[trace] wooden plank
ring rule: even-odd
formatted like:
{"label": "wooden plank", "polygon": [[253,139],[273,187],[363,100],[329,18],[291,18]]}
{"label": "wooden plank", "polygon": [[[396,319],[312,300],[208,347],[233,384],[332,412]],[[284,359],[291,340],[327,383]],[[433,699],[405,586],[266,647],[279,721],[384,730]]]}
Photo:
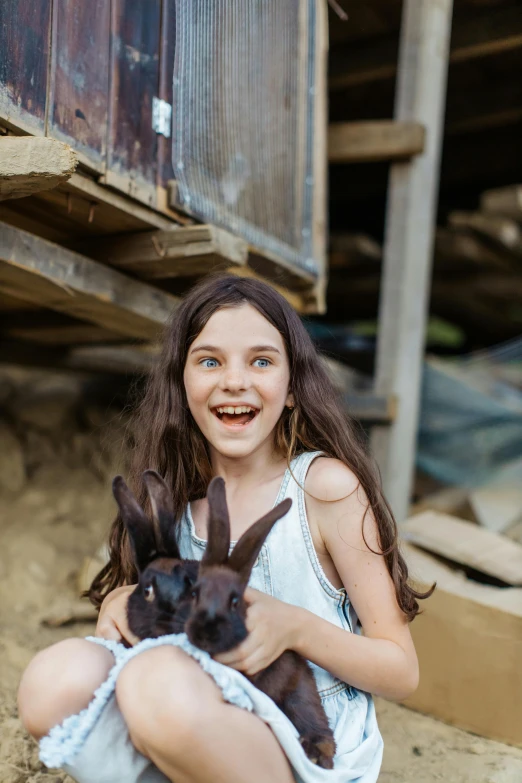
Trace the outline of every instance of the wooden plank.
{"label": "wooden plank", "polygon": [[[522,6],[518,4],[508,8],[476,10],[461,17],[453,32],[449,59],[450,63],[460,63],[522,48]],[[397,72],[397,43],[395,38],[379,38],[374,43],[366,41],[349,46],[343,45],[335,48],[332,53],[329,86],[330,91],[337,91],[360,85],[369,85],[379,81],[394,79]]]}
{"label": "wooden plank", "polygon": [[481,197],[480,204],[481,210],[488,214],[497,215],[501,215],[514,220],[522,221],[522,185],[515,185],[489,190],[483,193]]}
{"label": "wooden plank", "polygon": [[421,123],[427,130],[425,152],[410,162],[393,164],[390,173],[385,235],[383,274],[379,312],[379,328],[377,346],[375,392],[382,395],[395,395],[397,402],[397,415],[392,427],[374,427],[372,434],[372,446],[380,466],[386,495],[399,521],[406,518],[409,506],[414,467],[420,390],[436,212],[453,0],[405,0],[401,39],[395,115],[398,121]]}
{"label": "wooden plank", "polygon": [[310,295],[309,291],[296,292],[288,288],[284,285],[273,279],[265,277],[259,273],[249,265],[243,266],[236,266],[228,268],[226,271],[231,274],[242,277],[246,277],[254,279],[259,279],[268,284],[281,294],[292,306],[299,313],[304,313],[306,307],[308,303],[306,298]]}
{"label": "wooden plank", "polygon": [[84,253],[110,265],[125,269],[144,279],[161,279],[201,275],[239,265],[246,265],[248,258],[248,244],[243,240],[221,229],[208,225],[197,225],[189,227],[172,229],[168,231],[143,232],[124,236],[108,237],[85,246]]}
{"label": "wooden plank", "polygon": [[0,200],[22,198],[42,190],[51,189],[70,178],[77,165],[77,156],[71,147],[59,141],[45,138],[4,136],[0,138]]}
{"label": "wooden plank", "polygon": [[471,568],[514,586],[522,586],[522,546],[507,537],[483,528],[475,523],[458,519],[450,515],[433,511],[425,511],[417,516],[407,519],[401,527],[401,537],[409,542],[452,561],[462,566]]}
{"label": "wooden plank", "polygon": [[53,190],[43,192],[34,197],[27,198],[16,207],[17,202],[3,202],[0,206],[0,219],[44,238],[64,244],[73,243],[78,236],[84,237],[123,233],[154,229],[167,230],[176,227],[176,222],[142,205],[131,198],[100,185],[88,177],[76,172],[68,181]]}
{"label": "wooden plank", "polygon": [[421,124],[409,121],[384,121],[338,123],[334,123],[329,126],[328,139],[328,158],[331,163],[348,163],[406,159],[422,153],[425,145],[425,129]]}
{"label": "wooden plank", "polygon": [[74,316],[120,334],[142,339],[155,338],[161,326],[178,303],[178,299],[164,292],[128,278],[121,273],[71,251],[5,224],[0,224],[0,289],[9,295]]}
{"label": "wooden plank", "polygon": [[43,135],[45,128],[45,122],[51,10],[51,0],[2,0],[1,7],[0,40],[0,121],[10,127],[30,133]]}
{"label": "wooden plank", "polygon": [[108,170],[101,181],[110,186],[123,191],[151,206],[156,204],[157,159],[158,151],[157,136],[152,126],[152,107],[153,97],[158,95],[159,83],[159,65],[161,0],[150,0],[146,3],[137,3],[133,0],[113,0],[111,30],[112,44],[109,126]]}
{"label": "wooden plank", "polygon": [[395,399],[391,396],[384,396],[375,394],[372,389],[365,389],[357,390],[360,375],[340,362],[324,356],[324,361],[331,379],[336,387],[342,394],[347,413],[353,418],[370,423],[387,424],[394,419],[396,407]]}
{"label": "wooden plank", "polygon": [[98,171],[103,171],[105,167],[108,114],[110,28],[110,4],[105,0],[91,0],[87,3],[72,3],[68,0],[54,0],[53,11],[53,37],[47,134],[73,145],[83,163]]}
{"label": "wooden plank", "polygon": [[166,230],[176,225],[175,220],[161,215],[154,211],[121,194],[116,193],[87,177],[76,174],[59,190],[79,196],[89,203],[89,212],[91,205],[94,209],[91,223],[97,225],[101,219],[101,212],[104,216],[104,233],[112,233],[149,228],[153,228]]}
{"label": "wooden plank", "polygon": [[63,245],[74,245],[77,237],[100,236],[110,234],[132,233],[149,229],[169,230],[179,225],[174,220],[142,205],[130,198],[98,184],[88,177],[75,173],[67,182],[52,190],[43,192],[26,198],[22,201],[5,201],[0,204],[0,219],[12,225]]}
{"label": "wooden plank", "polygon": [[435,248],[437,261],[440,267],[444,262],[448,270],[461,268],[465,265],[480,270],[488,268],[509,271],[517,264],[510,251],[499,246],[495,246],[486,242],[477,234],[465,229],[456,229],[438,228],[436,232]]}
{"label": "wooden plank", "polygon": [[453,227],[472,231],[491,240],[503,248],[517,255],[522,255],[522,228],[515,220],[500,215],[477,212],[466,212],[456,211],[449,214],[448,223]]}

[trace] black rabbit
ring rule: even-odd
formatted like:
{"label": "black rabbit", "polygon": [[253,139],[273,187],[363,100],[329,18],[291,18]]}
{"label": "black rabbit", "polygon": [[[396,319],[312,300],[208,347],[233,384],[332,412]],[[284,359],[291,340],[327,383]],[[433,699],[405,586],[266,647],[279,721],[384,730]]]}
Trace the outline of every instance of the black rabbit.
{"label": "black rabbit", "polygon": [[[214,655],[234,648],[247,637],[245,592],[253,566],[265,540],[276,521],[287,513],[291,505],[291,500],[285,500],[249,528],[241,537],[229,557],[230,528],[224,481],[220,478],[213,478],[208,489],[209,520],[207,546],[200,565],[198,579],[192,590],[193,602],[191,611],[185,627],[189,640],[196,646]],[[293,723],[299,733],[302,746],[310,760],[326,769],[332,769],[336,746],[326,715],[323,709],[311,668],[300,654],[288,649],[267,668],[248,678],[254,685],[269,696]]]}
{"label": "black rabbit", "polygon": [[199,562],[194,560],[182,560],[175,537],[174,515],[171,492],[161,477],[155,471],[149,470],[142,475],[151,501],[153,517],[151,522],[120,475],[113,480],[113,493],[130,540],[139,579],[137,587],[129,597],[127,611],[129,628],[139,639],[153,638],[169,634],[182,633],[191,607],[191,590],[197,578]]}

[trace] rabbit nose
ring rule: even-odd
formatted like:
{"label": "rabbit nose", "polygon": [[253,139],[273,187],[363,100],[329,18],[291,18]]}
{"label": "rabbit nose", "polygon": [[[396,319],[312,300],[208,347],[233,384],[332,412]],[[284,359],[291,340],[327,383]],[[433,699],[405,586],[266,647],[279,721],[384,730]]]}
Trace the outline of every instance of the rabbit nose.
{"label": "rabbit nose", "polygon": [[216,621],[219,617],[220,613],[219,609],[220,609],[219,605],[217,601],[213,600],[208,603],[206,607],[206,617],[207,621]]}

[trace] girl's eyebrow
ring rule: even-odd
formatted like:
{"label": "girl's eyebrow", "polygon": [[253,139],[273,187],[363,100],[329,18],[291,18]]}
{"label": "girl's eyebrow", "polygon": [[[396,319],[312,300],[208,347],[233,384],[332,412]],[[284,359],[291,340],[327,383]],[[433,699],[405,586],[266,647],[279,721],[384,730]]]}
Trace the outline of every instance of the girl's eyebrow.
{"label": "girl's eyebrow", "polygon": [[[269,345],[257,345],[250,348],[251,352],[271,352],[280,354],[280,351],[275,346]],[[210,345],[200,345],[193,348],[190,352],[190,354],[200,351],[203,351],[212,353],[216,353],[220,351],[218,347]]]}

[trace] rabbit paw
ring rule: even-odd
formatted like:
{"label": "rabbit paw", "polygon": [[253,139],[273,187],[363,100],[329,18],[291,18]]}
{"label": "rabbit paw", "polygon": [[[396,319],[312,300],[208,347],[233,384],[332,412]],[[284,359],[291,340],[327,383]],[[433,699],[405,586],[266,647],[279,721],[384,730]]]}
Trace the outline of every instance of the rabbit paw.
{"label": "rabbit paw", "polygon": [[311,762],[325,769],[333,769],[334,765],[333,761],[335,754],[335,743],[333,738],[321,736],[309,736],[307,737],[301,737],[300,742],[305,753]]}

